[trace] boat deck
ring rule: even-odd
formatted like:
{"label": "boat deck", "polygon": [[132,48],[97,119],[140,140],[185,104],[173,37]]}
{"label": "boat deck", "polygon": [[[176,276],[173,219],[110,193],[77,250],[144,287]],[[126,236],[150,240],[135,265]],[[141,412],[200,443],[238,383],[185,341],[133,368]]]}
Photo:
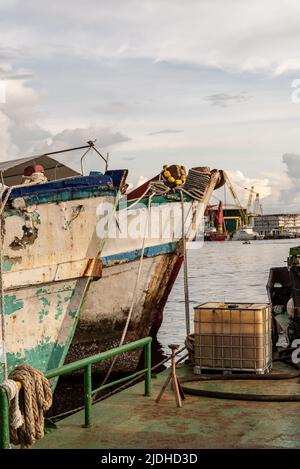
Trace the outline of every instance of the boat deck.
{"label": "boat deck", "polygon": [[[37,449],[66,448],[140,448],[144,449],[159,448],[300,448],[300,402],[286,402],[282,403],[226,400],[187,395],[182,408],[176,408],[174,393],[169,389],[165,392],[160,403],[156,405],[155,400],[168,373],[167,369],[152,380],[152,397],[144,397],[144,383],[139,383],[93,406],[92,411],[92,428],[83,428],[84,414],[79,412],[59,422],[57,429],[50,432],[33,447]],[[271,394],[300,394],[300,378],[290,380],[261,382],[256,381],[212,382],[201,383],[201,388],[213,390],[222,390]],[[178,376],[192,375],[192,369],[187,365],[178,366]],[[287,371],[285,365],[276,363],[273,372]],[[199,382],[192,385],[198,387]]]}

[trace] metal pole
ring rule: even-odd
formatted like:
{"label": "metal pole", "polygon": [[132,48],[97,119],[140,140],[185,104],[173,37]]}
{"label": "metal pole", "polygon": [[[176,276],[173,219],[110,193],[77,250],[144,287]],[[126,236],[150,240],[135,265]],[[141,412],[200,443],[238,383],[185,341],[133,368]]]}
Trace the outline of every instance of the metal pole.
{"label": "metal pole", "polygon": [[10,445],[9,430],[9,405],[8,398],[6,390],[0,387],[0,449],[9,449]]}
{"label": "metal pole", "polygon": [[145,345],[145,370],[146,368],[145,377],[145,396],[150,397],[151,395],[151,341]]}
{"label": "metal pole", "polygon": [[114,357],[123,353],[130,352],[137,349],[142,347],[152,340],[150,337],[147,337],[130,343],[128,343],[120,347],[114,348],[86,358],[73,362],[67,364],[55,369],[53,369],[45,373],[45,378],[50,379],[59,376],[65,375],[72,372],[86,367],[86,366],[94,364]]}
{"label": "metal pole", "polygon": [[91,423],[91,418],[92,396],[92,371],[91,364],[88,364],[84,369],[84,394],[85,416],[85,422],[84,427],[86,428],[90,427]]}
{"label": "metal pole", "polygon": [[83,177],[83,160],[84,158],[90,150],[91,148],[90,146],[84,153],[81,158],[80,160],[81,170],[81,174]]}
{"label": "metal pole", "polygon": [[107,165],[107,161],[103,155],[101,154],[97,148],[93,146],[94,151],[102,158],[106,165]]}
{"label": "metal pole", "polygon": [[177,407],[182,407],[182,402],[180,394],[180,390],[179,388],[178,381],[176,373],[176,362],[175,351],[180,347],[174,344],[170,345],[172,355],[171,356],[172,377],[173,388],[174,390]]}
{"label": "metal pole", "polygon": [[94,143],[92,142],[88,142],[88,144],[82,146],[69,148],[67,149],[59,150],[41,154],[30,156],[32,157],[28,157],[28,159],[31,158],[29,159],[39,158],[39,157],[52,155],[74,151],[82,149],[94,147]]}

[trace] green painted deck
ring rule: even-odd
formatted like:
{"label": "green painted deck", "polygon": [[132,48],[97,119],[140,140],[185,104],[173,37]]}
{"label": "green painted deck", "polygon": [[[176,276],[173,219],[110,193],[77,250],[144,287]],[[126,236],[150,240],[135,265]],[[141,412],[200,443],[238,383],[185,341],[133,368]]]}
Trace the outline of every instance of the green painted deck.
{"label": "green painted deck", "polygon": [[[92,411],[93,426],[87,429],[82,427],[84,419],[83,412],[79,412],[59,422],[58,429],[49,433],[33,447],[37,449],[66,448],[140,448],[144,449],[157,448],[300,448],[300,402],[283,403],[238,401],[208,398],[187,395],[182,408],[177,408],[173,392],[169,388],[158,405],[155,399],[165,379],[167,370],[152,380],[152,397],[143,397],[144,383],[140,383],[109,398],[93,406]],[[216,382],[201,383],[201,388],[220,390],[277,394],[294,393],[300,394],[300,378],[291,380],[260,382],[256,381]],[[192,369],[185,365],[178,367],[178,376],[192,375]],[[287,371],[285,365],[277,364],[272,372]],[[192,386],[200,386],[197,382]]]}

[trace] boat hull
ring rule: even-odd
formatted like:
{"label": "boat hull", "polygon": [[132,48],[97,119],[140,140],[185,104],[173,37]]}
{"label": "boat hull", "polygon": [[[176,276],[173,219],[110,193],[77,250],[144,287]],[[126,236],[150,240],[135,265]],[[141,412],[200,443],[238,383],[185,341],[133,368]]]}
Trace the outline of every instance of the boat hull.
{"label": "boat hull", "polygon": [[[140,261],[137,259],[127,263],[112,265],[103,269],[101,281],[96,281],[91,284],[84,307],[83,312],[79,320],[75,335],[66,360],[71,361],[118,346],[127,320],[134,292],[134,280],[138,274]],[[130,342],[150,335],[155,338],[163,320],[163,311],[170,292],[176,279],[183,261],[182,253],[178,252],[173,252],[145,258],[143,260],[140,278],[135,297],[135,303],[125,342]],[[123,355],[118,359],[114,368],[115,373],[130,371],[138,366],[140,352]],[[109,369],[109,361],[100,363],[96,368],[99,372]]]}

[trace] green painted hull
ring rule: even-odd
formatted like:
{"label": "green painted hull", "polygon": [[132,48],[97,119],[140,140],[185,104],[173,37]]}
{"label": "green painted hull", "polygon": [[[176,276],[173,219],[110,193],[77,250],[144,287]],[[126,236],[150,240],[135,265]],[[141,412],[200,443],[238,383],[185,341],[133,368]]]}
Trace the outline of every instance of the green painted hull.
{"label": "green painted hull", "polygon": [[[9,372],[18,364],[28,364],[44,373],[63,364],[67,352],[75,331],[80,310],[81,301],[88,282],[87,278],[82,278],[38,286],[32,286],[14,291],[5,294],[6,345],[8,366]],[[3,366],[0,376],[3,379]]]}

